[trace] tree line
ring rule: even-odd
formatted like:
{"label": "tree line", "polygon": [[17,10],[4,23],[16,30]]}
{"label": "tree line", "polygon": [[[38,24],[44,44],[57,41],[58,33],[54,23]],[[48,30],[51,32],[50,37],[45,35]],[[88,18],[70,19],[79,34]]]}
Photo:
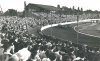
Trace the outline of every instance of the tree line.
{"label": "tree line", "polygon": [[75,9],[74,5],[72,8],[69,8],[65,6],[60,7],[60,5],[57,5],[58,11],[55,13],[58,13],[68,15],[78,15],[76,14],[82,15],[83,13],[87,14],[91,13],[91,14],[95,13],[93,14],[100,14],[100,11],[94,10],[96,11],[88,10],[83,11],[83,10],[84,9],[79,7]]}
{"label": "tree line", "polygon": [[[88,10],[83,11],[83,8],[78,7],[76,10],[74,6],[71,8],[65,7],[67,6],[60,7],[60,5],[57,5],[57,9],[59,9],[54,13],[59,14],[72,15],[78,15],[76,14],[82,15],[83,13],[87,14],[91,13],[100,14],[100,11],[94,10],[96,11]],[[17,10],[13,9],[8,9],[7,11],[2,14],[5,16],[18,16],[19,14],[19,12]],[[24,12],[23,10],[22,14]]]}

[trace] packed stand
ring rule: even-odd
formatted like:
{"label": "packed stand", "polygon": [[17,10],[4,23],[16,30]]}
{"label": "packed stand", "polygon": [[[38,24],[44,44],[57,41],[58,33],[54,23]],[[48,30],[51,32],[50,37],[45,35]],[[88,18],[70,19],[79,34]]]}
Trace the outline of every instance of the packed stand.
{"label": "packed stand", "polygon": [[[68,22],[76,21],[77,19],[77,15],[68,15],[62,14],[58,14],[51,12],[52,13],[39,12],[35,12],[31,15],[33,15],[37,16],[42,25],[55,24],[59,23]],[[83,13],[85,14],[79,15],[79,20],[90,19],[95,19],[100,18],[100,15],[98,14],[87,14]]]}

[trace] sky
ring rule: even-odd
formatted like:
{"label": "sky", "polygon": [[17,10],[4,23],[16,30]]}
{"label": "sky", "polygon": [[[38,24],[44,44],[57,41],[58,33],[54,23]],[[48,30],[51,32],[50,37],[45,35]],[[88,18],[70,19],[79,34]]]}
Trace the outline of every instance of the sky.
{"label": "sky", "polygon": [[[79,7],[84,9],[82,10],[85,10],[90,9],[94,11],[95,10],[96,10],[100,11],[100,0],[4,0],[0,0],[0,7],[2,7],[3,12],[7,11],[9,9],[14,9],[18,11],[23,11],[24,9],[24,1],[26,1],[27,6],[30,2],[31,3],[38,4],[49,5],[57,7],[58,3],[60,6],[65,6],[70,8],[71,6],[71,9],[74,5],[76,9]],[[0,10],[1,10],[1,9],[0,8]]]}

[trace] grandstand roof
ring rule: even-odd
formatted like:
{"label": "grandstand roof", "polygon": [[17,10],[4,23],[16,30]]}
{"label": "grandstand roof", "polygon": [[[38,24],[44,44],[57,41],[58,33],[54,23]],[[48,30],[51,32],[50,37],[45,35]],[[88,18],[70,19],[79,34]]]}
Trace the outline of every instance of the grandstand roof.
{"label": "grandstand roof", "polygon": [[30,3],[25,7],[31,8],[31,9],[35,7],[41,8],[45,10],[54,11],[58,10],[56,7],[47,5],[37,4]]}

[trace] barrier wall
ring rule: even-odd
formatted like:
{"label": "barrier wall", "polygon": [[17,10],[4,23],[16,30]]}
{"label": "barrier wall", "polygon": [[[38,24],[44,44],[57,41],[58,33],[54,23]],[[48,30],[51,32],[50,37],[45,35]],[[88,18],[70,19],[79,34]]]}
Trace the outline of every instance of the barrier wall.
{"label": "barrier wall", "polygon": [[74,22],[68,22],[55,24],[48,25],[41,27],[41,31],[42,31],[48,28],[60,25],[64,25],[76,23],[76,21]]}
{"label": "barrier wall", "polygon": [[[48,25],[41,27],[41,31],[42,31],[48,28],[58,26],[58,25],[62,25],[73,24],[77,23],[77,21],[73,21],[75,22],[68,22],[55,24]],[[79,23],[86,22],[88,22],[100,20],[100,19],[86,19],[84,20],[79,20]]]}
{"label": "barrier wall", "polygon": [[[60,25],[61,25],[74,24],[78,22],[76,21],[72,22],[67,22],[63,23],[55,24],[48,25],[41,27],[41,31],[42,31],[48,28],[53,27]],[[79,23],[86,22],[91,22],[95,21],[100,20],[100,19],[88,19],[84,20],[80,20]],[[100,38],[99,36],[97,36],[89,34],[84,33],[77,31],[76,31],[75,27],[76,29],[76,25],[74,28],[75,31],[81,34],[83,34],[89,36]]]}

